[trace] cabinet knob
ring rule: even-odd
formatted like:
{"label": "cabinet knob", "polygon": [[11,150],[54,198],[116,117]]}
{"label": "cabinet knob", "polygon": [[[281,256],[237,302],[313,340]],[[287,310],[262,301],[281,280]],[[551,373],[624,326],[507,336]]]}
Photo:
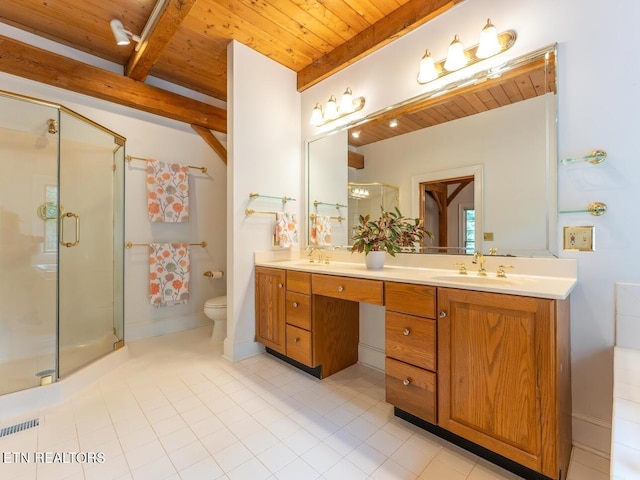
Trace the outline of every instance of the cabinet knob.
{"label": "cabinet knob", "polygon": [[409,386],[411,382],[409,378],[407,378],[403,380],[403,385],[405,386]]}
{"label": "cabinet knob", "polygon": [[447,315],[448,314],[444,311],[440,311],[439,313],[439,317],[441,318],[445,318]]}
{"label": "cabinet knob", "polygon": [[283,283],[279,282],[278,284],[278,288],[281,288],[279,289],[283,288],[284,284],[283,286]]}
{"label": "cabinet knob", "polygon": [[293,303],[293,307],[296,308],[298,307],[298,302],[294,301]]}
{"label": "cabinet knob", "polygon": [[342,292],[344,291],[344,287],[341,285],[339,286],[338,287],[338,292]]}
{"label": "cabinet knob", "polygon": [[300,339],[297,337],[296,336],[293,340],[293,343],[298,343]]}
{"label": "cabinet knob", "polygon": [[410,329],[408,328],[404,328],[403,331],[403,335],[408,336],[410,333]]}

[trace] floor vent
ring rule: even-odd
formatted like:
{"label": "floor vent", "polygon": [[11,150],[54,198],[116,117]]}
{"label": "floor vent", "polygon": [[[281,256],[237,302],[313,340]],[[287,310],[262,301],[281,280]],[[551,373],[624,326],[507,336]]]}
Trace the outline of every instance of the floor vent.
{"label": "floor vent", "polygon": [[0,429],[0,438],[26,430],[35,427],[39,425],[39,420],[38,418],[27,421],[14,425]]}

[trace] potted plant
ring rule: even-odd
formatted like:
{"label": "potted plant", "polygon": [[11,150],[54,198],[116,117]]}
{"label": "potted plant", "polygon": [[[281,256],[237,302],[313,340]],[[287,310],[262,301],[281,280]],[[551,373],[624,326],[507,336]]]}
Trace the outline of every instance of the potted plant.
{"label": "potted plant", "polygon": [[368,269],[381,269],[384,265],[384,258],[387,252],[391,256],[404,251],[415,251],[417,245],[427,236],[432,238],[433,234],[425,229],[421,218],[412,219],[403,216],[396,206],[395,212],[384,210],[381,206],[381,216],[375,220],[371,220],[369,215],[364,216],[360,215],[358,224],[354,227],[352,239],[354,243],[351,250],[353,252],[365,253],[365,261]]}

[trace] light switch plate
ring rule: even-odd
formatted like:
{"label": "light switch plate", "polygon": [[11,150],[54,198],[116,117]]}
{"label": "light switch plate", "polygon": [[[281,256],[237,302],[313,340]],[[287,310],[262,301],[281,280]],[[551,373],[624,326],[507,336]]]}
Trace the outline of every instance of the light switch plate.
{"label": "light switch plate", "polygon": [[564,236],[563,249],[567,251],[595,251],[594,234],[594,226],[566,226],[563,230]]}

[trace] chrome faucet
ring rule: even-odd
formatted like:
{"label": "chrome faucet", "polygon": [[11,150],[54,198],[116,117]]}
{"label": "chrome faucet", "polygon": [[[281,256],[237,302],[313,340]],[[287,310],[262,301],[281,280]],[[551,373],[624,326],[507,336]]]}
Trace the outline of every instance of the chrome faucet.
{"label": "chrome faucet", "polygon": [[487,275],[486,270],[484,264],[484,255],[478,251],[476,251],[473,256],[472,263],[474,264],[478,264],[479,268],[478,269],[477,275],[480,276],[485,276]]}

